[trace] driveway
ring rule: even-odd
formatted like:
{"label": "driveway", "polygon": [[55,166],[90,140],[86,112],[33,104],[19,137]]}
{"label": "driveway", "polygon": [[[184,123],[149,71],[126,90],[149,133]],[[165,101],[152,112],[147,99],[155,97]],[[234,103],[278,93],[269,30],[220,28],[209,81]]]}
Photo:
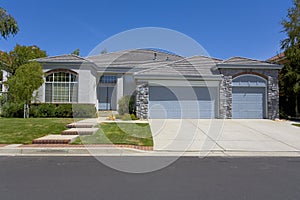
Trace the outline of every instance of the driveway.
{"label": "driveway", "polygon": [[300,151],[300,128],[293,126],[286,122],[267,120],[243,120],[241,119],[237,120],[225,119],[227,120],[213,119],[150,119],[150,125],[154,140],[154,150],[175,151],[255,151],[259,152],[264,151],[269,152],[289,152]]}

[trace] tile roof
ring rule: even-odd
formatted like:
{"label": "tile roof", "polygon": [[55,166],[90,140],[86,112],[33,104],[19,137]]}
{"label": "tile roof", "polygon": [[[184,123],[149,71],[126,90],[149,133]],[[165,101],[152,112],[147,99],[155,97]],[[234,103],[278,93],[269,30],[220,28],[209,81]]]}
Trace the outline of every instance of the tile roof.
{"label": "tile roof", "polygon": [[127,50],[115,52],[104,54],[92,56],[88,56],[86,59],[94,63],[99,67],[116,67],[121,66],[134,67],[138,65],[150,63],[163,63],[170,62],[183,59],[183,57],[177,55],[159,51],[144,49],[136,49],[134,50]]}
{"label": "tile roof", "polygon": [[66,62],[79,63],[85,62],[87,61],[83,58],[79,56],[71,54],[67,54],[63,55],[55,56],[41,58],[35,59],[32,60],[35,61],[43,63],[45,62],[58,63],[68,63]]}
{"label": "tile roof", "polygon": [[211,76],[220,75],[218,70],[214,70],[217,62],[219,62],[222,60],[207,57],[203,56],[194,56],[189,58],[185,58],[181,60],[175,61],[171,63],[164,65],[158,65],[160,64],[153,65],[149,65],[148,69],[141,71],[136,73],[136,75],[143,76],[148,76],[163,75],[161,74],[173,76],[179,75],[184,76]]}
{"label": "tile roof", "polygon": [[273,64],[269,62],[263,61],[252,59],[241,57],[232,57],[218,64],[223,65],[221,64],[230,65],[271,65],[269,66],[273,65]]}

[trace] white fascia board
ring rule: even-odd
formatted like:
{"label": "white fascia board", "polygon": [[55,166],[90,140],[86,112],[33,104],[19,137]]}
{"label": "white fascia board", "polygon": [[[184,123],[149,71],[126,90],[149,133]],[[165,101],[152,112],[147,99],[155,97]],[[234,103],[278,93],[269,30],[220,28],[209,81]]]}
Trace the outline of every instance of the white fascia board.
{"label": "white fascia board", "polygon": [[223,76],[224,75],[207,76],[175,76],[157,75],[137,75],[136,74],[135,79],[142,80],[190,80],[207,81],[221,81]]}
{"label": "white fascia board", "polygon": [[233,64],[217,64],[217,68],[220,69],[271,69],[278,70],[282,69],[283,65],[269,64],[271,65],[249,65]]}

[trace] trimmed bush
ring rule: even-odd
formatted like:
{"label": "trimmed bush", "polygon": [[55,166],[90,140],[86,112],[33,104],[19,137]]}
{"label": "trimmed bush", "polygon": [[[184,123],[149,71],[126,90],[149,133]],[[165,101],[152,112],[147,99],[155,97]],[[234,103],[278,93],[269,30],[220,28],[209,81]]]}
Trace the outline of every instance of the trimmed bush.
{"label": "trimmed bush", "polygon": [[133,96],[129,96],[130,95],[126,96],[123,96],[118,102],[118,112],[120,115],[129,114],[134,114],[136,113],[135,102],[135,97]]}
{"label": "trimmed bush", "polygon": [[43,103],[45,104],[41,104],[31,105],[30,108],[30,116],[33,117],[55,117],[55,113],[56,105],[48,103]]}
{"label": "trimmed bush", "polygon": [[72,108],[73,110],[72,104],[60,104],[56,106],[55,111],[55,117],[68,118],[73,117],[73,113]]}
{"label": "trimmed bush", "polygon": [[96,117],[97,115],[97,111],[94,105],[92,104],[73,104],[73,117],[76,118],[85,118]]}
{"label": "trimmed bush", "polygon": [[4,117],[19,117],[19,118],[23,117],[23,115],[24,105],[19,103],[12,103],[8,102],[4,104],[2,108],[1,115]]}
{"label": "trimmed bush", "polygon": [[82,118],[96,117],[96,109],[94,105],[90,104],[59,104],[44,103],[40,104],[34,104],[30,106],[30,116],[33,117],[40,117],[44,118],[48,117],[69,118],[73,117]]}

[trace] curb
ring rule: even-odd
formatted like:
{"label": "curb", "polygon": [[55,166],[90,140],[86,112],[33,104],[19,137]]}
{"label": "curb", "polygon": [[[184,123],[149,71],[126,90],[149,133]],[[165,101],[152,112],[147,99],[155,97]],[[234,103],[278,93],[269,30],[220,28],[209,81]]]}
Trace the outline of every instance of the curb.
{"label": "curb", "polygon": [[74,148],[66,147],[6,147],[8,148],[2,147],[0,149],[0,156],[171,156],[182,157],[189,156],[201,158],[210,157],[300,157],[300,151],[292,151],[288,152],[280,151],[192,151],[186,152],[164,151],[146,151],[138,149],[123,147],[107,147],[101,147],[76,147]]}

